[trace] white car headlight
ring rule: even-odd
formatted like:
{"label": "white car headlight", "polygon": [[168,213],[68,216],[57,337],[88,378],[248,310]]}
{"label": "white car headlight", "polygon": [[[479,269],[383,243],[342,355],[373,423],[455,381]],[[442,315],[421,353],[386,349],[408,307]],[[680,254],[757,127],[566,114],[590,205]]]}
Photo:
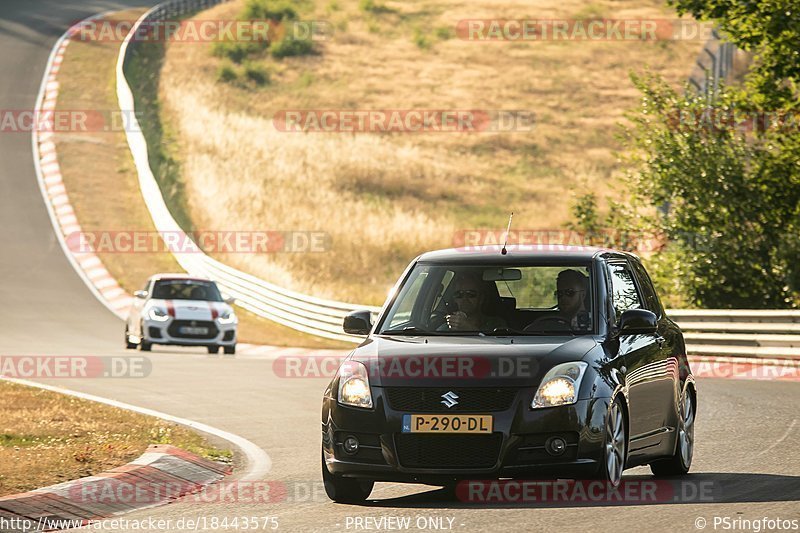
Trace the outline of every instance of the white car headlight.
{"label": "white car headlight", "polygon": [[220,313],[217,321],[221,324],[228,324],[233,323],[236,319],[234,312],[230,310],[225,310]]}
{"label": "white car headlight", "polygon": [[157,321],[164,322],[169,320],[170,316],[166,310],[158,307],[151,307],[148,315],[150,319]]}
{"label": "white car headlight", "polygon": [[354,361],[348,361],[343,363],[338,372],[339,376],[338,399],[340,404],[369,409],[373,407],[373,405],[367,369],[362,363]]}
{"label": "white car headlight", "polygon": [[540,408],[573,404],[577,401],[579,391],[582,379],[588,364],[584,362],[570,362],[555,366],[544,376],[531,404],[531,408]]}

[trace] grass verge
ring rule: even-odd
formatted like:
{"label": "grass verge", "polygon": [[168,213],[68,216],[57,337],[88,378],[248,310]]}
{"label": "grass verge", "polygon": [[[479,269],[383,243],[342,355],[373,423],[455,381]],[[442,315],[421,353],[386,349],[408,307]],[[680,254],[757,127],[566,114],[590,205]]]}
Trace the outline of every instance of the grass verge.
{"label": "grass verge", "polygon": [[[124,133],[120,127],[91,128],[98,131],[64,131],[56,133],[55,140],[64,182],[83,231],[123,231],[154,232],[155,228],[140,192],[137,175]],[[84,110],[105,117],[107,126],[118,107],[115,82],[115,69],[120,43],[112,41],[73,40],[68,47],[59,74],[60,90],[57,105],[58,110]],[[134,89],[141,89],[137,110],[144,110],[143,122],[149,143],[151,159],[156,162],[157,175],[166,177],[160,184],[174,216],[190,230],[190,225],[180,206],[182,195],[177,178],[177,164],[166,150],[170,133],[162,131],[152,109],[157,89],[158,76],[151,76],[148,69],[158,66],[158,55],[136,62],[134,72]],[[171,254],[164,252],[146,253],[106,253],[99,256],[113,277],[129,292],[140,289],[149,276],[158,272],[183,272]],[[239,340],[250,343],[321,348],[341,348],[349,345],[308,336],[261,318],[241,309],[237,309],[240,320]],[[143,10],[132,10],[115,13],[107,18],[115,20],[137,19]]]}
{"label": "grass verge", "polygon": [[231,451],[217,449],[209,445],[203,437],[187,428],[168,422],[89,401],[0,380],[0,497],[95,474],[126,464],[141,455],[150,444],[171,444],[212,460],[231,461]]}

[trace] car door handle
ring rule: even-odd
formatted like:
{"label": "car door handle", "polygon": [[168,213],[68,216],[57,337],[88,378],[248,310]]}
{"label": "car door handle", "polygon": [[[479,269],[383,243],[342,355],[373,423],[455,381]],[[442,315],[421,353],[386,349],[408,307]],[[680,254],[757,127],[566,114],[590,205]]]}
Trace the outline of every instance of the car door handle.
{"label": "car door handle", "polygon": [[655,340],[659,347],[663,347],[663,346],[666,341],[666,339],[662,336],[657,336]]}

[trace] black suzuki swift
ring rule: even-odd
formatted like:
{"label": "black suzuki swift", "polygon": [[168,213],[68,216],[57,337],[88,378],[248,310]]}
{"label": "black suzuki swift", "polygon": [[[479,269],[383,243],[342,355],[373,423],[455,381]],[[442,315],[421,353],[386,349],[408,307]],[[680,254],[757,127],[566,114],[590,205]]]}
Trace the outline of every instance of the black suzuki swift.
{"label": "black suzuki swift", "polygon": [[655,475],[685,475],[691,466],[697,396],[680,329],[667,317],[645,269],[635,255],[611,250],[581,247],[546,248],[486,246],[468,250],[447,250],[424,253],[406,269],[374,326],[368,311],[353,312],[344,319],[344,331],[369,337],[347,357],[325,392],[322,413],[322,473],[328,497],[339,502],[357,502],[367,499],[376,480],[446,485],[466,479],[575,477],[601,479],[617,487],[624,469],[648,463]]}

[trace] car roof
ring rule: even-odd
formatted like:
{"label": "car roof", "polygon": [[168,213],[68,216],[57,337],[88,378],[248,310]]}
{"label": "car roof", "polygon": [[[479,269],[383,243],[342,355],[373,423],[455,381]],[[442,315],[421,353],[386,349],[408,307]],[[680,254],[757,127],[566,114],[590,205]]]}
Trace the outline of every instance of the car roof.
{"label": "car roof", "polygon": [[156,281],[165,280],[181,280],[196,281],[211,282],[212,280],[203,277],[195,276],[183,273],[162,273],[154,275],[149,279]]}
{"label": "car roof", "polygon": [[632,256],[626,252],[599,247],[551,244],[537,245],[508,245],[506,254],[501,253],[503,246],[497,245],[468,246],[425,252],[418,257],[419,261],[438,263],[457,264],[479,264],[484,263],[488,260],[495,264],[513,264],[523,262],[562,263],[586,263],[600,255],[611,255]]}

